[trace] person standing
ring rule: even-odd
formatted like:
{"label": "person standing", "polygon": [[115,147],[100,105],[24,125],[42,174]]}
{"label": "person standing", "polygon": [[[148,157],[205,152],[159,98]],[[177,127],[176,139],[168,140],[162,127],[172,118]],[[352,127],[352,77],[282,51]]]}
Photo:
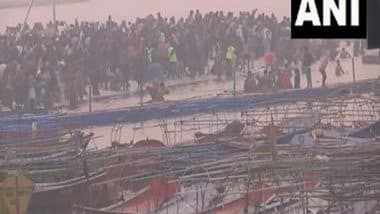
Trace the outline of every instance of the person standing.
{"label": "person standing", "polygon": [[264,58],[265,69],[271,71],[269,72],[273,72],[274,68],[273,69],[274,65],[274,53],[270,52],[266,52],[268,53],[265,53]]}
{"label": "person standing", "polygon": [[300,71],[297,67],[295,70],[294,81],[294,88],[296,89],[300,88]]}
{"label": "person standing", "polygon": [[340,62],[340,60],[337,60],[336,68],[335,69],[335,73],[337,77],[341,76],[342,74],[346,74],[345,73],[342,66]]}
{"label": "person standing", "polygon": [[232,44],[228,46],[226,54],[226,58],[227,70],[226,75],[229,77],[231,77],[234,71],[234,62],[236,58],[236,49]]}
{"label": "person standing", "polygon": [[168,52],[169,52],[168,56],[169,62],[169,77],[173,78],[173,80],[176,76],[177,78],[179,77],[177,73],[177,56],[176,51],[174,45],[171,45],[169,48]]}
{"label": "person standing", "polygon": [[15,95],[14,93],[14,98],[16,105],[17,109],[21,111],[24,107],[26,100],[27,102],[29,90],[28,82],[28,78],[26,77],[25,70],[22,64],[20,63],[21,64],[17,64],[15,77],[14,80],[13,85],[14,83],[14,89]]}
{"label": "person standing", "polygon": [[88,183],[90,180],[90,174],[88,164],[86,159],[84,158],[82,161],[82,166],[83,174],[85,178],[87,181]]}
{"label": "person standing", "polygon": [[35,103],[36,97],[35,87],[36,83],[35,77],[31,72],[29,75],[28,73],[28,78],[29,84],[28,82],[29,87],[28,100],[27,104],[27,108],[31,111],[34,111],[36,108],[36,101]]}
{"label": "person standing", "polygon": [[321,66],[320,64],[319,70],[322,76],[322,87],[326,87],[326,81],[327,77],[326,70],[328,63],[328,57],[325,57],[322,61]]}
{"label": "person standing", "polygon": [[312,82],[311,71],[311,67],[313,59],[313,57],[309,50],[307,46],[304,47],[303,65],[303,69],[306,76],[307,86],[307,88],[312,88]]}
{"label": "person standing", "polygon": [[0,62],[0,111],[1,113],[1,109],[3,96],[5,85],[5,81],[3,81],[3,77],[6,69],[7,68],[6,64],[1,64]]}
{"label": "person standing", "polygon": [[278,85],[280,89],[292,89],[291,79],[291,75],[287,65],[284,66],[286,67],[282,70],[279,70],[278,75]]}

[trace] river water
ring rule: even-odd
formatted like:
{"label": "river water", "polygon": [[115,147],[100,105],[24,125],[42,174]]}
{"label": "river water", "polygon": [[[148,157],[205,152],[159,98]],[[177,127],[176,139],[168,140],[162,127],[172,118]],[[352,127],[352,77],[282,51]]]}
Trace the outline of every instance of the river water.
{"label": "river water", "polygon": [[[72,23],[76,19],[90,21],[105,21],[110,14],[117,21],[123,20],[132,21],[137,17],[144,17],[149,14],[155,14],[160,11],[164,16],[174,16],[178,17],[187,15],[191,9],[198,9],[202,12],[213,11],[230,11],[234,12],[245,11],[251,11],[256,8],[261,12],[270,13],[274,12],[278,17],[289,16],[290,12],[290,0],[237,0],[233,1],[229,0],[90,0],[82,2],[69,4],[61,4],[56,6],[56,13],[57,19],[66,21]],[[2,33],[7,26],[22,23],[26,14],[27,8],[10,8],[0,10],[0,30]],[[52,20],[53,14],[51,6],[34,6],[31,11],[28,23],[41,22],[45,23]]]}

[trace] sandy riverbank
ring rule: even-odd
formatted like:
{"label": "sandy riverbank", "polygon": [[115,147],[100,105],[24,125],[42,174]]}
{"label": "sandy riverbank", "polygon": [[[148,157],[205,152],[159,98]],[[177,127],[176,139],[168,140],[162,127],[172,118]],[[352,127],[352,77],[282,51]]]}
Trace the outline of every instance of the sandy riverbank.
{"label": "sandy riverbank", "polygon": [[[31,1],[27,0],[16,1],[12,0],[2,0],[4,1],[0,1],[0,9],[19,8],[28,7]],[[45,6],[50,5],[52,4],[52,0],[34,0],[33,5],[36,6]],[[80,2],[89,1],[87,0],[56,0],[56,4],[67,4]]]}

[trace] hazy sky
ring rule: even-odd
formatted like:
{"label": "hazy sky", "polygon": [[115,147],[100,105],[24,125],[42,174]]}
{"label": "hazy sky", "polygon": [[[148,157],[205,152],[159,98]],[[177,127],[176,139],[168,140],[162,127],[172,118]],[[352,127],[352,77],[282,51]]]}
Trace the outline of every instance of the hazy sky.
{"label": "hazy sky", "polygon": [[[290,15],[290,0],[90,0],[86,2],[62,5],[57,5],[57,18],[72,22],[77,18],[81,20],[100,21],[105,20],[108,15],[112,15],[117,21],[122,19],[131,20],[137,17],[145,16],[150,13],[155,13],[159,11],[166,16],[180,16],[186,14],[192,9],[199,9],[202,11],[214,11],[218,10],[238,12],[242,10],[246,11],[250,11],[256,8],[263,12],[269,13],[274,11],[278,16]],[[24,20],[27,8],[13,8],[0,10],[0,30],[3,30],[6,25],[14,25]],[[45,22],[52,19],[52,8],[47,6],[37,7],[37,6],[32,9],[28,23],[37,22]],[[9,1],[7,0],[0,0],[1,1]]]}

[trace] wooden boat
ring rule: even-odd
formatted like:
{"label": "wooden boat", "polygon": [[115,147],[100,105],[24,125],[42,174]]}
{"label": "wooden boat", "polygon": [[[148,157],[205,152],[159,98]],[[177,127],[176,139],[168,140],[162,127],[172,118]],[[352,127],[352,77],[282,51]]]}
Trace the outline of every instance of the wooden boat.
{"label": "wooden boat", "polygon": [[[79,202],[83,204],[90,204],[94,197],[101,197],[101,192],[97,193],[100,195],[92,195],[90,190],[90,186],[95,183],[103,181],[106,177],[106,173],[103,169],[99,171],[91,174],[88,179],[83,176],[59,182],[53,183],[40,183],[36,184],[29,206],[28,210],[32,213],[55,213],[55,209],[63,212],[69,210],[72,205]],[[103,201],[107,201],[108,199],[102,198]],[[105,187],[103,191],[109,191]]]}
{"label": "wooden boat", "polygon": [[0,131],[0,145],[8,145],[21,144],[19,145],[26,144],[33,144],[44,143],[57,142],[62,135],[61,131],[57,131],[56,133],[47,135],[44,131],[26,131],[18,130],[16,131]]}
{"label": "wooden boat", "polygon": [[380,121],[377,121],[376,123],[369,125],[350,134],[349,137],[366,138],[371,138],[376,137],[380,135]]}
{"label": "wooden boat", "polygon": [[[165,147],[161,142],[154,140],[146,140],[135,144],[137,145],[118,149],[110,149],[101,154],[92,154],[91,161],[100,163],[110,167],[105,169],[105,175],[98,179],[94,178],[94,182],[85,182],[84,177],[54,184],[39,185],[43,191],[36,191],[34,198],[40,203],[34,201],[34,206],[40,207],[42,211],[49,208],[42,205],[43,201],[49,201],[51,196],[52,204],[56,203],[56,207],[69,207],[73,203],[72,199],[67,199],[69,196],[74,198],[84,212],[91,213],[99,211],[101,213],[111,213],[124,212],[129,213],[154,212],[159,209],[160,204],[164,203],[168,199],[162,195],[173,197],[175,194],[171,192],[166,194],[160,192],[166,192],[159,188],[155,190],[154,180],[147,186],[138,186],[136,189],[137,193],[131,198],[124,196],[124,200],[117,203],[111,206],[105,202],[102,204],[91,196],[91,201],[87,201],[89,196],[94,194],[87,191],[92,186],[112,185],[118,183],[125,190],[130,190],[134,188],[124,185],[130,181],[132,176],[137,180],[141,179],[135,183],[144,184],[149,181],[148,178],[157,178],[159,181],[155,181],[159,186],[170,187],[173,182],[168,179],[159,179],[165,176],[181,176],[189,178],[200,179],[206,178],[211,180],[219,178],[234,169],[243,174],[245,165],[249,160],[248,152],[247,146],[232,155],[227,143],[199,144]],[[251,206],[256,206],[257,204],[264,203],[260,198],[267,198],[267,193],[270,201],[272,195],[278,194],[275,188],[271,188],[272,183],[255,183],[255,185],[259,185],[256,189],[252,189],[252,197],[249,202]],[[240,197],[230,201],[225,201],[222,203],[216,204],[210,208],[223,213],[225,208],[229,211],[237,209],[241,209],[241,206],[246,204],[246,198]],[[269,160],[269,155],[265,154],[265,158],[258,158],[260,154],[255,155],[255,167],[265,167],[272,166]],[[309,186],[313,186],[313,183],[304,183],[304,190],[312,190]],[[105,196],[106,201],[114,201],[117,194],[116,192],[113,197]],[[270,194],[263,190],[255,191],[258,189],[272,189],[274,193]],[[190,167],[195,165],[202,167],[192,170],[186,170]],[[290,160],[281,162],[286,167]],[[61,195],[60,198],[48,195],[51,194]],[[41,192],[44,192],[43,196],[37,197]],[[296,191],[289,187],[289,192]],[[150,197],[150,195],[159,195],[156,197]],[[255,195],[261,191],[260,196]],[[208,169],[206,174],[203,169]],[[307,177],[307,173],[302,177]],[[98,207],[104,207],[99,210]],[[103,194],[102,190],[98,191]]]}
{"label": "wooden boat", "polygon": [[[162,143],[156,140],[145,140],[140,143],[148,145],[142,146],[139,142],[135,143],[136,147],[130,146],[115,149],[111,148],[107,148],[99,150],[89,151],[86,154],[86,158],[90,167],[94,169],[104,168],[107,172],[107,178],[113,178],[119,176],[128,176],[132,171],[151,170],[155,169],[162,160],[158,160],[154,154],[159,154],[167,149]],[[78,151],[71,149],[67,151],[58,152],[46,153],[46,155],[38,152],[39,156],[33,153],[33,156],[28,158],[24,156],[8,160],[7,162],[1,161],[0,169],[10,170],[19,168],[21,163],[25,171],[32,179],[38,182],[53,182],[60,178],[68,178],[78,176],[82,174],[81,164],[78,165]]]}
{"label": "wooden boat", "polygon": [[263,182],[257,182],[253,184],[253,185],[250,192],[249,192],[247,196],[245,196],[217,205],[213,205],[216,206],[200,213],[205,213],[203,214],[210,213],[217,214],[240,213],[244,213],[244,210],[248,208],[249,207],[253,208],[259,206],[263,204],[272,197],[274,196],[274,192],[272,188],[270,188],[271,186]]}
{"label": "wooden boat", "polygon": [[70,139],[65,141],[52,144],[46,143],[39,143],[15,145],[0,146],[0,153],[5,161],[2,165],[9,166],[15,164],[22,164],[26,163],[30,165],[34,163],[39,163],[51,161],[64,161],[72,159],[81,154],[81,152],[85,151],[90,142],[91,139],[93,139],[93,132],[88,134],[84,134],[79,137],[75,138],[74,136]]}
{"label": "wooden boat", "polygon": [[243,123],[239,121],[234,121],[228,124],[227,124],[225,128],[221,131],[220,132],[207,134],[199,132],[195,133],[196,141],[199,143],[211,142],[216,141],[222,138],[232,138],[241,137],[246,128],[246,124]]}
{"label": "wooden boat", "polygon": [[131,195],[126,195],[117,203],[107,207],[99,209],[96,209],[78,205],[74,206],[74,213],[84,213],[103,214],[126,213],[137,213],[141,214],[148,213],[154,213],[159,210],[161,205],[166,201],[175,196],[180,190],[181,186],[178,180],[172,180],[162,177],[158,177],[153,179],[152,179],[149,185],[141,190]]}
{"label": "wooden boat", "polygon": [[[250,108],[284,102],[292,102],[296,100],[314,99],[327,96],[334,93],[334,96],[339,96],[342,94],[334,92],[345,90],[351,87],[355,87],[356,92],[368,91],[372,90],[369,83],[372,81],[370,80],[347,84],[337,85],[333,87],[283,91],[271,94],[246,94],[234,96],[223,96],[208,98],[177,101],[169,104],[165,103],[158,105],[150,105],[143,108],[126,108],[111,110],[91,112],[92,113],[75,113],[62,116],[50,115],[40,116],[41,126],[46,128],[50,126],[57,127],[69,127],[73,129],[78,129],[93,126],[103,126],[112,124],[116,122],[121,123],[125,122],[130,123],[141,122],[161,118],[167,118],[182,117],[195,114],[206,113],[212,113],[222,111],[228,111],[248,109]],[[30,127],[36,117],[30,117],[28,118],[21,118],[5,120],[0,120],[0,130],[9,130],[9,127],[16,124],[21,124]]]}
{"label": "wooden boat", "polygon": [[152,139],[146,138],[148,139],[137,141],[139,142],[128,144],[121,144],[116,142],[112,142],[112,146],[111,146],[113,149],[120,148],[132,147],[133,148],[156,148],[165,147],[165,144],[162,142],[158,140]]}
{"label": "wooden boat", "polygon": [[9,144],[26,143],[30,143],[39,141],[50,142],[55,142],[56,138],[60,137],[61,135],[65,133],[65,128],[58,123],[52,124],[46,124],[43,126],[38,123],[34,121],[30,121],[30,123],[23,124],[17,121],[14,121],[13,124],[4,123],[0,125],[0,144]]}
{"label": "wooden boat", "polygon": [[[149,174],[149,172],[158,171],[160,168],[160,162],[157,158],[153,157],[148,157],[150,158],[146,158],[137,160],[127,163],[119,163],[105,167],[105,171],[107,172],[107,179],[109,180],[128,177],[129,176],[135,176],[137,177],[139,173],[145,174]],[[126,188],[131,189],[135,189],[144,184],[144,182],[131,182],[127,179],[126,178],[125,182],[119,182]]]}
{"label": "wooden boat", "polygon": [[316,189],[317,184],[310,180],[319,174],[308,171],[304,171],[299,175],[300,179],[305,179],[298,184],[283,184],[278,187],[272,184],[261,181],[253,183],[251,187],[249,192],[239,194],[242,196],[235,198],[229,199],[225,199],[224,196],[226,195],[225,188],[219,188],[217,196],[212,200],[210,202],[210,208],[200,213],[214,213],[218,214],[241,213],[245,213],[245,210],[249,212],[254,210],[259,207],[263,210],[268,212],[275,208],[279,210],[281,209],[281,206],[289,206],[290,204],[296,202],[290,200],[295,194],[301,190],[303,191],[310,192]]}

